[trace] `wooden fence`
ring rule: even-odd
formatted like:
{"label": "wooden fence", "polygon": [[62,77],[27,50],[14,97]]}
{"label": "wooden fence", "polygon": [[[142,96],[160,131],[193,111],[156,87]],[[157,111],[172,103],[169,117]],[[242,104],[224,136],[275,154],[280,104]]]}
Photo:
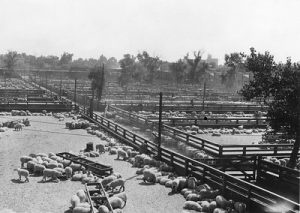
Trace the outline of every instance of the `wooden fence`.
{"label": "wooden fence", "polygon": [[244,181],[231,176],[223,172],[198,161],[192,159],[162,147],[159,151],[157,144],[154,143],[122,127],[110,120],[94,113],[91,119],[84,108],[80,107],[80,112],[88,119],[99,125],[104,129],[120,139],[124,142],[138,148],[143,144],[147,146],[147,151],[156,156],[160,153],[161,160],[174,167],[175,171],[180,174],[185,175],[191,174],[204,182],[220,189],[225,196],[229,198],[243,201],[248,204],[249,208],[253,210],[259,208],[259,212],[272,212],[276,211],[277,206],[281,205],[285,212],[298,212],[300,208],[299,204],[269,191]]}
{"label": "wooden fence", "polygon": [[[200,138],[200,137],[192,135],[186,132],[170,126],[163,124],[163,133],[169,136],[174,137],[177,141],[181,141],[192,147],[203,150],[212,155],[218,157],[233,157],[238,155],[241,156],[253,156],[257,155],[270,156],[270,155],[277,156],[286,156],[290,154],[292,149],[292,144],[266,144],[244,145],[220,145],[214,142]],[[118,115],[144,124],[151,125],[155,130],[156,125],[150,120],[142,116],[134,114],[118,108],[109,105],[108,110],[116,111]]]}
{"label": "wooden fence", "polygon": [[295,170],[290,168],[275,164],[266,160],[264,160],[261,158],[258,159],[257,173],[259,179],[264,179],[268,181],[272,181],[274,183],[272,184],[280,183],[278,184],[285,183],[291,185],[295,187],[294,189],[299,190],[300,180],[300,172],[299,170]]}

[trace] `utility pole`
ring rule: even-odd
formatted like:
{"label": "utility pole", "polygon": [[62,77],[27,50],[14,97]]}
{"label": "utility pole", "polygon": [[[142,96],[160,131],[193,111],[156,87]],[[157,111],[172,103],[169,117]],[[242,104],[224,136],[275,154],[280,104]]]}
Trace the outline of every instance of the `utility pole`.
{"label": "utility pole", "polygon": [[62,73],[60,73],[60,86],[59,95],[61,101],[61,99],[62,85]]}
{"label": "utility pole", "polygon": [[206,89],[206,81],[205,79],[204,85],[203,98],[202,106],[202,110],[203,112],[205,108],[204,105],[205,101]]}
{"label": "utility pole", "polygon": [[160,95],[159,104],[159,116],[158,131],[158,156],[160,160],[161,158],[161,140],[162,124],[162,92],[160,92],[159,97]]}
{"label": "utility pole", "polygon": [[76,107],[76,99],[77,93],[76,95],[77,91],[77,78],[75,78],[75,82],[74,95],[75,109]]}

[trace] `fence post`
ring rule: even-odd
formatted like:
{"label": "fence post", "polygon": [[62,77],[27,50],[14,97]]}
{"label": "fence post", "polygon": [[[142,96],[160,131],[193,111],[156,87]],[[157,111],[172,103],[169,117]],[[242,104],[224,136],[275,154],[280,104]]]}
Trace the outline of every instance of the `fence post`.
{"label": "fence post", "polygon": [[126,138],[126,131],[127,130],[123,129],[123,137]]}
{"label": "fence post", "polygon": [[110,121],[108,121],[108,127],[110,130]]}
{"label": "fence post", "polygon": [[226,191],[226,176],[227,175],[223,174],[222,185],[222,194],[225,195]]}
{"label": "fence post", "polygon": [[173,168],[174,166],[174,154],[172,152],[170,157],[171,165]]}
{"label": "fence post", "polygon": [[115,125],[115,132],[118,133],[118,125]]}
{"label": "fence post", "polygon": [[190,135],[186,134],[186,144],[190,143],[189,142],[189,136]]}
{"label": "fence post", "polygon": [[136,139],[136,135],[134,133],[133,138],[133,143],[135,143]]}
{"label": "fence post", "polygon": [[185,159],[185,175],[188,176],[189,172],[189,163],[188,159]]}
{"label": "fence post", "polygon": [[205,181],[206,169],[206,168],[205,166],[203,169],[202,183],[202,185]]}
{"label": "fence post", "polygon": [[246,146],[244,146],[243,149],[243,154],[245,157],[246,153]]}
{"label": "fence post", "polygon": [[278,146],[275,145],[274,148],[274,155],[276,155],[278,150]]}
{"label": "fence post", "polygon": [[219,146],[219,157],[221,157],[223,153],[223,147],[221,146]]}

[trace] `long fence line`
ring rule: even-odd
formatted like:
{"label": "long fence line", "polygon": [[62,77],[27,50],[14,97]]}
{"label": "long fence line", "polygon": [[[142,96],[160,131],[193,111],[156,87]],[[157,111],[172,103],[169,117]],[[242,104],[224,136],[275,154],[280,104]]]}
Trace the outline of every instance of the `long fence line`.
{"label": "long fence line", "polygon": [[[160,153],[161,160],[171,165],[178,174],[184,174],[186,175],[191,174],[199,179],[220,189],[224,195],[230,198],[245,201],[251,209],[259,208],[264,211],[268,212],[270,210],[275,212],[280,205],[284,212],[288,212],[295,213],[300,211],[300,204],[267,190],[231,176],[210,166],[164,148],[160,148],[160,152],[158,149],[158,145],[124,128],[110,120],[94,113],[90,116],[89,112],[85,106],[79,106],[78,108],[80,113],[87,119],[99,125],[99,126],[124,142],[129,144],[136,148],[140,148],[144,144],[147,148],[148,152],[156,156]],[[66,101],[69,101],[66,97]]]}
{"label": "long fence line", "polygon": [[145,144],[148,152],[156,156],[160,153],[161,154],[160,159],[174,167],[174,168],[177,173],[186,175],[191,174],[199,179],[220,189],[224,195],[233,199],[242,200],[247,203],[250,208],[255,208],[259,207],[268,211],[272,208],[275,212],[280,204],[285,212],[297,212],[300,208],[299,204],[279,195],[229,175],[205,164],[182,155],[162,147],[159,152],[158,145],[136,134],[108,119],[94,113],[90,118],[88,111],[84,108],[80,107],[80,112],[89,120],[99,125],[104,129],[125,142],[135,147],[140,147]]}
{"label": "long fence line", "polygon": [[[270,156],[270,155],[277,156],[288,156],[291,152],[293,146],[289,144],[264,144],[242,145],[221,145],[208,140],[203,139],[199,137],[180,130],[176,128],[163,124],[163,133],[173,137],[179,141],[183,142],[190,146],[194,147],[198,149],[204,150],[208,153],[214,156],[221,157],[233,157],[238,155],[241,156],[253,156],[257,155]],[[155,130],[155,124],[153,121],[149,120],[143,116],[137,115],[110,105],[108,107],[108,111],[115,111],[119,115],[135,121],[143,123],[145,125],[151,125]]]}

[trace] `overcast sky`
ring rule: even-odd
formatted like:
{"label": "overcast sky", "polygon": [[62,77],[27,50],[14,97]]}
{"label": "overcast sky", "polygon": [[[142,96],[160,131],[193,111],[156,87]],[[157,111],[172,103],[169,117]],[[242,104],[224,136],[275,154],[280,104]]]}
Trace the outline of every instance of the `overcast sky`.
{"label": "overcast sky", "polygon": [[218,58],[223,62],[224,54],[236,51],[248,53],[251,46],[262,52],[268,50],[274,55],[277,61],[285,61],[286,57],[291,56],[293,61],[300,61],[300,17],[299,12],[300,0],[108,0],[104,1],[100,0],[0,0],[0,53],[4,53],[9,49],[36,55],[60,55],[65,51],[73,53],[75,58],[87,58],[92,57],[97,58],[102,54],[108,57],[114,56],[119,60],[125,53],[136,54],[144,50],[165,60],[173,61],[182,57],[188,52],[200,49]]}

